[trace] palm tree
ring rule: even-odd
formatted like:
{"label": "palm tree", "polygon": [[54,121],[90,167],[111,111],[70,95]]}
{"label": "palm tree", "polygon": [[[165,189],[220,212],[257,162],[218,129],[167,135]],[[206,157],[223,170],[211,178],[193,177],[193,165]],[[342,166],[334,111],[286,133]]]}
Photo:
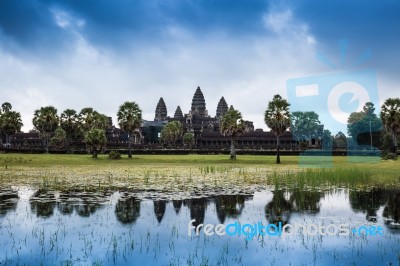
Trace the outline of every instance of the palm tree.
{"label": "palm tree", "polygon": [[89,131],[92,127],[93,122],[94,118],[94,112],[93,108],[89,107],[82,109],[78,116],[79,121],[82,126],[84,131]]}
{"label": "palm tree", "polygon": [[106,130],[108,126],[108,118],[107,116],[96,111],[89,107],[82,109],[78,116],[79,121],[84,131],[86,132],[94,128],[102,129]]}
{"label": "palm tree", "polygon": [[2,114],[0,120],[0,128],[2,132],[6,135],[6,144],[9,144],[9,136],[15,133],[20,131],[20,130],[23,125],[20,113],[18,112],[12,111],[8,111]]}
{"label": "palm tree", "polygon": [[45,106],[47,107],[42,107],[39,109],[35,110],[34,115],[32,122],[35,128],[45,137],[45,141],[46,153],[48,153],[49,138],[52,133],[57,129],[59,123],[59,119],[57,114],[57,110],[55,107],[51,106]]}
{"label": "palm tree", "polygon": [[392,150],[394,152],[396,151],[397,147],[397,135],[400,131],[400,98],[387,98],[381,108],[381,117],[383,124],[385,128],[392,136],[393,143]]}
{"label": "palm tree", "polygon": [[290,115],[289,108],[290,104],[278,94],[274,96],[272,101],[269,102],[268,107],[265,113],[264,119],[266,124],[271,130],[275,135],[277,139],[277,154],[276,163],[279,164],[280,162],[280,142],[279,137],[289,128],[290,124]]}
{"label": "palm tree", "polygon": [[9,102],[5,102],[1,105],[1,109],[3,113],[6,113],[11,111],[12,110],[12,106]]}
{"label": "palm tree", "polygon": [[102,129],[93,128],[86,133],[85,137],[85,141],[87,145],[91,148],[92,152],[92,158],[97,158],[97,151],[102,149],[105,145],[107,141],[105,133],[106,132]]}
{"label": "palm tree", "polygon": [[131,147],[131,139],[130,139],[134,132],[135,131],[140,127],[142,120],[142,112],[137,103],[133,102],[129,102],[127,101],[120,106],[118,111],[117,116],[118,123],[120,128],[128,134],[128,142],[129,148],[128,158],[132,158]]}
{"label": "palm tree", "polygon": [[71,109],[66,109],[61,113],[60,118],[60,128],[61,128],[65,131],[66,135],[66,143],[67,149],[71,143],[72,142],[76,142],[80,140],[82,140],[83,136],[81,128],[79,121],[79,116],[75,110]]}
{"label": "palm tree", "polygon": [[240,112],[236,110],[231,106],[231,107],[224,115],[221,120],[220,129],[222,135],[231,137],[231,141],[230,158],[232,159],[236,159],[235,144],[235,138],[241,134],[242,134],[245,129],[245,125]]}

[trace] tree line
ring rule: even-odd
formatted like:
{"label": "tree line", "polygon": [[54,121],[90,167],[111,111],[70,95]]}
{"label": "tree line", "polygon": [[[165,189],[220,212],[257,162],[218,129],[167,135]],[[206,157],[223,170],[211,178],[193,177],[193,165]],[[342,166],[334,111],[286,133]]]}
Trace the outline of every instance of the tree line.
{"label": "tree line", "polygon": [[[362,111],[351,113],[348,119],[347,128],[349,139],[341,131],[333,137],[329,129],[323,129],[318,114],[312,111],[304,112],[290,112],[290,103],[278,94],[270,100],[264,114],[265,123],[276,137],[277,149],[276,156],[276,163],[280,163],[280,137],[289,129],[293,136],[300,144],[313,138],[319,138],[322,142],[322,147],[331,150],[333,146],[347,148],[351,142],[357,145],[368,145],[385,149],[395,153],[398,146],[398,136],[400,132],[400,98],[387,98],[382,106],[379,115],[375,114],[374,104],[370,102],[366,103]],[[107,144],[106,131],[111,124],[106,115],[102,114],[90,107],[84,108],[79,112],[72,109],[66,109],[58,116],[56,107],[51,106],[45,106],[34,111],[32,122],[35,129],[40,133],[46,152],[49,152],[49,145],[66,147],[68,151],[75,143],[85,143],[90,150],[95,159],[98,152]],[[132,158],[131,145],[131,139],[135,131],[139,130],[142,120],[142,111],[137,103],[128,101],[119,106],[117,114],[118,124],[121,130],[128,135],[128,157]],[[222,117],[220,124],[220,133],[231,138],[230,158],[236,160],[235,139],[245,132],[245,124],[241,112],[231,106]],[[0,131],[5,137],[6,146],[10,143],[10,136],[19,131],[23,125],[20,113],[12,110],[12,105],[6,102],[1,105],[0,114]],[[162,142],[175,144],[181,139],[185,145],[194,144],[194,136],[192,132],[183,133],[183,125],[178,121],[171,121],[163,127],[160,137]]]}
{"label": "tree line", "polygon": [[[97,154],[107,143],[106,132],[110,127],[109,118],[90,107],[84,108],[79,112],[72,109],[66,109],[59,116],[57,109],[52,106],[46,106],[35,110],[32,121],[34,129],[38,131],[43,141],[46,152],[49,152],[49,145],[56,146],[62,146],[70,149],[75,144],[84,142],[91,151],[93,157],[97,159]],[[142,121],[142,112],[138,105],[134,102],[126,102],[120,106],[117,114],[118,122],[120,129],[128,134],[129,140],[133,132],[139,128]],[[23,125],[20,113],[11,110],[12,106],[8,103],[3,103],[0,115],[0,131],[6,135],[6,145],[9,145],[9,136],[20,131]],[[132,157],[130,141],[129,142],[129,158]]]}

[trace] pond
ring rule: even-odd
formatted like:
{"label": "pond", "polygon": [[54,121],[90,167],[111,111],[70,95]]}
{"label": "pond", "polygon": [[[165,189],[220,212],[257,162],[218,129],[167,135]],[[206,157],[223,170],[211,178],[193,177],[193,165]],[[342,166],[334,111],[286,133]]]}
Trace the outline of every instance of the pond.
{"label": "pond", "polygon": [[317,190],[282,189],[275,187],[248,195],[219,195],[200,198],[171,198],[143,199],[137,194],[129,192],[46,192],[36,191],[28,187],[0,188],[0,265],[192,265],[350,265],[400,265],[400,191],[375,188],[364,191],[336,188]]}

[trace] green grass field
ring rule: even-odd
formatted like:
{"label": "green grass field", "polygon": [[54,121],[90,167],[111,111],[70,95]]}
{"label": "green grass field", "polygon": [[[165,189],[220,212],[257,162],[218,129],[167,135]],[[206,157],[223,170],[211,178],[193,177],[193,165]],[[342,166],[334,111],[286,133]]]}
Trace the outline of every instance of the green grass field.
{"label": "green grass field", "polygon": [[251,156],[245,155],[239,156],[235,162],[225,155],[137,155],[132,159],[128,159],[126,155],[120,160],[109,160],[107,155],[102,155],[97,159],[92,159],[90,155],[21,154],[0,154],[0,181],[3,186],[31,186],[45,189],[68,190],[119,190],[124,189],[132,191],[153,191],[167,193],[181,192],[192,193],[218,191],[236,192],[240,191],[249,192],[273,185],[290,186],[310,186],[314,187],[329,186],[343,186],[347,187],[368,186],[381,186],[400,187],[400,161],[383,161],[378,158],[356,157],[312,157],[282,156],[280,165],[275,164],[275,156]]}

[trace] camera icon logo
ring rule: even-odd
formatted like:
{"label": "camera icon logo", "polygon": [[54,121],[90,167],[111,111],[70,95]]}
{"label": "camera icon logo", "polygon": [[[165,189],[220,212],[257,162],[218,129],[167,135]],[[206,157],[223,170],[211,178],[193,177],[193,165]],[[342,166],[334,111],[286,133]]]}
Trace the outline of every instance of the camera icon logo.
{"label": "camera icon logo", "polygon": [[[372,102],[377,109],[379,108],[379,100],[376,75],[375,71],[371,70],[349,70],[345,71],[339,71],[332,73],[313,76],[289,79],[286,83],[288,100],[291,104],[290,108],[292,113],[298,111],[304,112],[313,111],[319,115],[319,119],[324,128],[329,130],[334,134],[341,132],[347,135],[347,126],[348,118],[352,112],[359,112],[363,110],[363,106],[368,102]],[[304,166],[309,165],[310,161],[310,155],[324,155],[325,159],[318,164],[321,166],[328,167],[332,165],[332,145],[328,145],[330,148],[319,152],[310,150],[306,150],[300,157],[299,163]],[[353,161],[356,157],[350,155],[358,155],[359,151],[367,149],[350,141],[346,141],[347,145],[344,152],[348,155],[348,160]],[[375,152],[369,152],[368,154],[380,155],[379,150],[374,148]],[[322,133],[318,138],[317,142],[322,143]],[[371,151],[371,146],[367,148]]]}

